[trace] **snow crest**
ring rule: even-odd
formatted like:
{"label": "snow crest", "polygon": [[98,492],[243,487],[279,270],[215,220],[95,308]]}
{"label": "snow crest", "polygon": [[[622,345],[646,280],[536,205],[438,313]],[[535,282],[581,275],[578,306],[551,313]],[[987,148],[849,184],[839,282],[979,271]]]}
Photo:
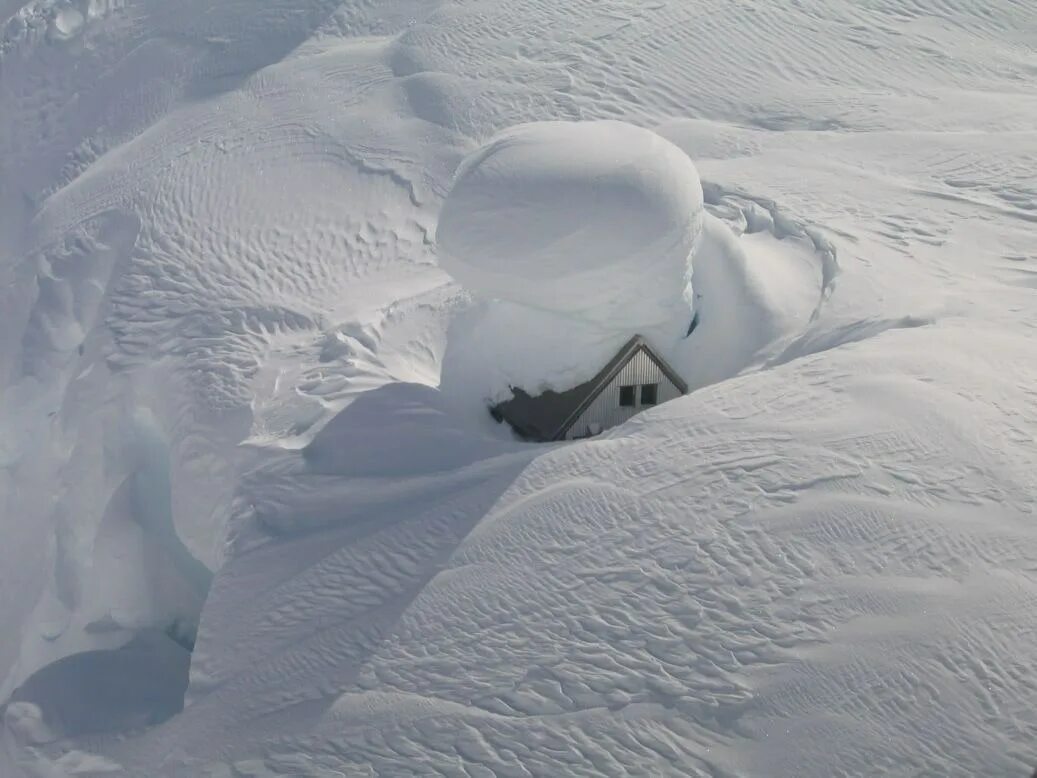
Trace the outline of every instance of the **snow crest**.
{"label": "snow crest", "polygon": [[686,335],[692,318],[691,256],[701,235],[704,215],[702,187],[694,164],[682,150],[652,131],[616,121],[530,123],[507,129],[462,162],[441,212],[437,234],[440,265],[472,293],[478,303],[454,322],[441,380],[444,392],[469,407],[506,398],[516,386],[534,393],[548,389],[563,390],[591,377],[631,335],[639,332],[667,354]]}
{"label": "snow crest", "polygon": [[689,270],[688,260],[701,230],[703,203],[701,183],[692,161],[677,147],[650,130],[615,121],[594,122],[544,122],[511,127],[463,162],[444,204],[437,229],[440,263],[452,276],[480,297],[507,301],[587,320],[607,329],[647,328],[670,323],[674,308],[682,303]]}
{"label": "snow crest", "polygon": [[[506,0],[0,0],[0,649],[0,776],[158,778],[413,775],[730,776],[788,778],[873,775],[1024,776],[1037,765],[1035,431],[1037,95],[1033,55],[1037,5],[1021,0],[897,0],[725,3],[702,0]],[[564,231],[566,213],[587,218],[596,246],[632,307],[589,296],[542,308],[540,247],[505,221],[516,248],[440,261],[480,298],[465,296],[436,262],[435,223],[461,160],[512,126],[561,120],[593,122],[604,141],[540,155],[558,169],[603,169],[632,155],[608,120],[653,129],[695,160],[706,205],[690,265],[698,325],[669,355],[696,391],[587,442],[539,447],[488,435],[489,415],[463,392],[506,381],[575,380],[618,347],[618,321],[642,327],[641,299],[672,300],[687,316],[686,285],[663,237],[681,191],[656,180],[606,188],[640,205],[629,214],[546,191],[544,220]],[[622,264],[619,248],[660,237],[644,279]],[[489,177],[470,206],[522,204]],[[606,278],[567,255],[565,288]],[[468,265],[504,273],[465,280]],[[449,203],[439,238],[451,243]],[[498,353],[521,339],[530,351]],[[496,238],[472,233],[476,250]]]}

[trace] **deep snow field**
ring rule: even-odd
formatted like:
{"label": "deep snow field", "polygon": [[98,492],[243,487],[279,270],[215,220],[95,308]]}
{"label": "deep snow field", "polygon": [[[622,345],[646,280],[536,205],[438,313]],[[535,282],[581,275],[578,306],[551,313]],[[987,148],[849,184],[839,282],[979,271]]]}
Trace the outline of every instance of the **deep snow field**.
{"label": "deep snow field", "polygon": [[[1029,776],[1037,757],[1037,3],[1010,0],[0,0],[0,777],[239,778],[377,776]],[[634,326],[686,327],[662,308],[699,316],[695,331],[666,345],[695,391],[593,439],[555,446],[520,443],[489,418],[484,402],[510,383],[558,386],[592,375]],[[511,197],[488,177],[451,196],[437,247],[440,212],[460,163],[488,144],[557,131],[554,121],[610,122],[593,143],[537,158],[548,175],[576,156],[597,176],[647,144],[676,179],[654,179],[680,209],[653,211],[694,245],[686,289],[680,240],[644,255],[653,273],[639,273],[628,251],[645,243],[621,202],[559,190],[560,208]],[[506,229],[512,205],[549,220],[559,242],[553,249],[516,220],[508,233],[474,231],[467,219],[480,207]],[[561,283],[578,290],[574,324]],[[503,169],[514,183],[529,158]]]}

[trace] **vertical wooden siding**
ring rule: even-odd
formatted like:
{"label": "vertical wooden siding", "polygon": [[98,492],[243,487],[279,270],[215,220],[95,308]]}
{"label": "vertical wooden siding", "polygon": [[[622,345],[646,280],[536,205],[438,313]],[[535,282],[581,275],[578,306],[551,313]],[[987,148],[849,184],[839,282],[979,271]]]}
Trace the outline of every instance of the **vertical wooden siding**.
{"label": "vertical wooden siding", "polygon": [[[566,433],[566,439],[573,439],[587,436],[590,425],[596,423],[604,430],[620,424],[650,406],[640,406],[640,385],[653,383],[658,384],[658,405],[681,396],[681,392],[665,375],[643,349],[640,349],[583,413],[578,418]],[[637,387],[635,391],[635,407],[622,407],[619,403],[620,386],[633,385]]]}

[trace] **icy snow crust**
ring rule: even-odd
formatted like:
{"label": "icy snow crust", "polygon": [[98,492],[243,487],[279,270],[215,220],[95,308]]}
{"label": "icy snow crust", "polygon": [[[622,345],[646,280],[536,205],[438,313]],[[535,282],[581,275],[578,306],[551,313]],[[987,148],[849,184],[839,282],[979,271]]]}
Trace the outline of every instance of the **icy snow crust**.
{"label": "icy snow crust", "polygon": [[[1019,776],[1037,765],[1035,473],[1037,127],[1032,2],[962,0],[778,2],[504,0],[496,3],[323,0],[9,0],[0,2],[0,637],[0,776],[196,778],[371,775]],[[480,310],[438,266],[434,240],[439,212],[461,160],[516,124],[619,120],[665,137],[695,161],[705,205],[691,273],[700,324],[676,358],[699,390],[589,442],[547,447],[519,444],[438,384],[459,323]]]}

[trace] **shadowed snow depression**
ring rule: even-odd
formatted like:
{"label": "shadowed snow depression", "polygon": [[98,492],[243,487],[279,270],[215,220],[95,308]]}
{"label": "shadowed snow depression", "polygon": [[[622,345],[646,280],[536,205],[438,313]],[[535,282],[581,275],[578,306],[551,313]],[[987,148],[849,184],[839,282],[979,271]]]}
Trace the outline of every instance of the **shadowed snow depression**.
{"label": "shadowed snow depression", "polygon": [[[1037,182],[1037,5],[1015,0],[820,0],[813,2],[490,0],[0,0],[0,778],[340,778],[344,776],[1030,776],[1037,765]],[[511,399],[571,398],[553,409],[603,414],[570,442],[530,443],[489,413]]]}

